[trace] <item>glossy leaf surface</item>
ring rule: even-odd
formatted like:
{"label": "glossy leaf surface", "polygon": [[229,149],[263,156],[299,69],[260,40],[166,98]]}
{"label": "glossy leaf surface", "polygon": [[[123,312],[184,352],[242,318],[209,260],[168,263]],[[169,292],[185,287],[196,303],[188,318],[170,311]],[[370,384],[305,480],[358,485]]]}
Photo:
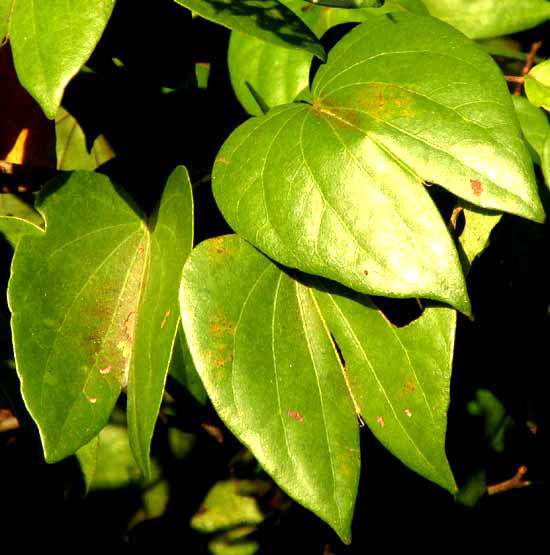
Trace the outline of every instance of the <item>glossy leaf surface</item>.
{"label": "glossy leaf surface", "polygon": [[531,162],[522,139],[507,88],[495,63],[462,35],[435,19],[397,12],[390,17],[374,17],[353,30],[330,52],[328,63],[320,68],[312,85],[312,104],[284,105],[245,123],[232,134],[220,151],[213,172],[213,193],[229,225],[261,250],[282,264],[341,282],[359,292],[391,296],[419,296],[444,301],[467,313],[469,304],[455,249],[436,208],[426,192],[424,181],[435,182],[475,205],[506,211],[540,221],[545,217],[537,195]]}
{"label": "glossy leaf surface", "polygon": [[[15,252],[8,292],[16,363],[26,406],[39,427],[47,461],[56,461],[70,455],[93,438],[105,424],[130,372],[129,396],[139,395],[142,401],[140,420],[132,422],[136,435],[146,439],[154,422],[153,407],[159,405],[171,351],[177,327],[177,287],[169,293],[170,286],[176,284],[184,261],[182,250],[190,248],[189,238],[184,235],[176,240],[167,236],[164,226],[173,224],[171,213],[163,209],[163,204],[176,202],[185,209],[177,211],[182,225],[191,229],[190,188],[185,170],[178,169],[167,185],[158,216],[148,228],[142,215],[125,193],[102,175],[84,172],[65,175],[51,182],[40,195],[37,206],[46,223],[46,231],[22,237]],[[143,441],[135,449],[143,470],[147,471],[146,455],[148,447]],[[162,273],[163,285],[159,286],[154,271]]]}
{"label": "glossy leaf surface", "polygon": [[[239,100],[250,115],[262,115],[262,111],[249,88],[250,85],[268,106],[272,107],[293,101],[300,91],[308,87],[310,67],[313,57],[310,53],[275,46],[255,37],[234,31],[231,36],[228,54],[228,64],[232,86]],[[407,9],[416,13],[426,13],[425,9],[419,0],[406,2],[387,1],[380,9],[352,9],[328,8],[318,5],[311,5],[301,0],[284,0],[284,4],[305,22],[317,37],[321,37],[328,29],[338,24],[363,22],[371,15],[378,13],[388,13]]]}
{"label": "glossy leaf surface", "polygon": [[542,23],[550,17],[550,3],[544,0],[486,0],[423,0],[431,15],[440,19],[455,27],[471,38],[489,38],[518,32],[533,27]]}
{"label": "glossy leaf surface", "polygon": [[73,0],[69,2],[62,0],[48,0],[48,2],[37,2],[33,0],[14,0],[10,6],[7,27],[18,77],[21,83],[37,101],[50,119],[55,117],[66,85],[88,59],[100,38],[108,21],[116,0]]}
{"label": "glossy leaf surface", "polygon": [[550,111],[550,60],[537,65],[530,70],[525,79],[525,91],[528,98],[532,104],[538,107],[542,107],[549,111]]}
{"label": "glossy leaf surface", "polygon": [[[359,295],[319,280],[315,286],[290,276],[238,236],[225,236],[203,242],[191,254],[184,268],[180,294],[183,327],[198,371],[215,408],[237,437],[251,449],[260,463],[291,496],[327,521],[346,542],[350,540],[350,527],[359,474],[359,442],[357,417],[360,413],[375,435],[408,466],[453,492],[454,481],[445,456],[444,441],[456,313],[448,308],[429,308],[410,327],[399,329],[390,324],[366,296]],[[336,350],[334,339],[340,348],[345,367]]]}
{"label": "glossy leaf surface", "polygon": [[283,47],[303,49],[323,60],[325,59],[325,54],[321,45],[309,28],[290,10],[283,3],[273,0],[174,0],[179,4],[187,8],[206,19],[222,25],[230,29],[239,31]]}

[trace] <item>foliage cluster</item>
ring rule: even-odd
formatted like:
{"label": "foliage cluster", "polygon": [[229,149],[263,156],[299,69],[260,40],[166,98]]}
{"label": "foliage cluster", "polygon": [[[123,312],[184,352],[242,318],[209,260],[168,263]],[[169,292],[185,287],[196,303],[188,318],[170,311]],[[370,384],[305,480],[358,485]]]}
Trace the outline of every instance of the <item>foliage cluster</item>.
{"label": "foliage cluster", "polygon": [[[545,339],[548,333],[547,209],[550,180],[550,51],[540,42],[549,28],[550,1],[532,0],[165,0],[158,2],[91,0],[60,1],[0,0],[0,146],[2,265],[7,301],[1,316],[0,459],[4,492],[25,490],[36,506],[26,518],[42,523],[56,483],[63,486],[74,532],[122,543],[178,541],[194,552],[229,554],[285,552],[302,530],[305,553],[363,553],[370,534],[401,528],[416,534],[447,516],[470,526],[478,514],[506,515],[511,503],[536,523],[537,513],[529,509],[544,489],[544,470],[540,453],[545,431]],[[429,518],[410,515],[425,497]]]}

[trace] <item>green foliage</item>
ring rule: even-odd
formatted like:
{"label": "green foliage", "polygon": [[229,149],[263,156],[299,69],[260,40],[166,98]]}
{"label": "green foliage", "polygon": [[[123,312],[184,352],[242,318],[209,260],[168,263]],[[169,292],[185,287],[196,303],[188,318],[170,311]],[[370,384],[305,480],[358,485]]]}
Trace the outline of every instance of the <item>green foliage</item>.
{"label": "green foliage", "polygon": [[112,12],[116,0],[78,0],[68,3],[63,0],[51,0],[46,3],[32,0],[3,0],[0,4],[0,18],[5,24],[2,35],[9,37],[19,81],[37,101],[50,119],[55,118],[66,85],[88,59],[102,34]]}
{"label": "green foliage", "polygon": [[[132,2],[0,0],[0,35],[10,44],[18,80],[41,106],[45,120],[0,133],[0,222],[8,305],[1,321],[0,428],[15,413],[23,429],[37,430],[45,462],[77,465],[80,492],[92,499],[123,489],[136,503],[121,514],[125,532],[160,521],[177,506],[176,481],[183,487],[188,505],[175,519],[197,552],[250,554],[261,551],[267,530],[283,520],[293,500],[327,523],[345,544],[361,532],[362,490],[377,481],[369,467],[379,444],[419,477],[419,483],[471,507],[482,502],[492,478],[490,465],[510,454],[512,434],[535,433],[538,403],[530,400],[528,417],[514,405],[523,393],[513,381],[508,398],[492,386],[495,352],[521,352],[522,381],[537,380],[524,369],[541,365],[522,358],[535,352],[547,303],[540,292],[548,274],[533,264],[531,250],[548,250],[545,210],[550,182],[550,80],[544,45],[534,60],[531,41],[547,31],[550,2],[499,0],[167,0],[140,12]],[[26,152],[35,148],[35,127],[55,134],[57,168],[31,167]],[[510,258],[519,264],[524,298],[535,307],[522,314],[519,294],[505,289],[513,280],[502,265]],[[531,330],[505,341],[492,328],[500,321]],[[155,40],[125,38],[127,27],[154,34]],[[470,431],[461,445],[455,432],[463,425]],[[0,115],[11,124],[11,97]],[[496,302],[487,310],[483,302],[495,292]],[[388,472],[380,484],[393,483],[392,470]],[[328,539],[319,553],[332,551]]]}

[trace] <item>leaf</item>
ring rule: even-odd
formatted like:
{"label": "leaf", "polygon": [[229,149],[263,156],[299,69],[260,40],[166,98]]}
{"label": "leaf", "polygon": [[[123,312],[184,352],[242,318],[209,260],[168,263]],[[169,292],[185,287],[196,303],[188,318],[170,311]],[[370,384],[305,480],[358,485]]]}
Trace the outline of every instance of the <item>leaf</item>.
{"label": "leaf", "polygon": [[[247,112],[252,115],[262,115],[263,111],[249,89],[248,83],[270,107],[288,103],[294,100],[300,91],[308,86],[310,67],[313,57],[310,53],[276,46],[258,38],[246,34],[233,31],[231,35],[228,54],[228,65],[232,85],[237,97]],[[284,0],[284,4],[306,23],[316,36],[320,37],[330,28],[338,24],[364,21],[374,13],[385,13],[407,9],[421,13],[426,10],[421,3],[408,2],[412,7],[403,8],[404,2],[387,1],[381,9],[353,9],[329,8],[312,5],[300,0]]]}
{"label": "leaf", "polygon": [[207,394],[194,365],[181,324],[178,331],[170,363],[169,374],[190,393],[197,402],[202,405],[206,404],[208,400]]}
{"label": "leaf", "polygon": [[149,223],[151,237],[147,273],[147,281],[141,295],[139,311],[136,322],[134,351],[128,385],[128,425],[130,444],[140,467],[145,476],[149,476],[149,450],[154,428],[161,402],[175,339],[179,327],[178,294],[182,267],[192,247],[193,239],[193,208],[191,186],[185,167],[178,167],[168,180],[158,209]]}
{"label": "leaf", "polygon": [[[550,112],[550,60],[533,67],[525,77],[525,92],[530,102],[537,107],[542,107]],[[548,3],[548,7],[550,8],[550,3]]]}
{"label": "leaf", "polygon": [[[421,318],[407,328],[398,329],[389,323],[368,298],[316,280],[317,288],[289,275],[238,236],[224,236],[203,242],[192,252],[184,267],[180,295],[183,328],[196,366],[210,398],[220,416],[284,490],[331,525],[345,542],[350,541],[350,528],[359,475],[359,444],[357,414],[361,414],[375,435],[409,467],[454,492],[455,486],[444,452],[445,424],[454,336],[455,311],[444,308],[427,308]],[[333,336],[342,353],[344,368],[335,346]]]}
{"label": "leaf", "polygon": [[438,18],[455,27],[471,38],[487,38],[510,34],[529,29],[546,21],[550,16],[550,4],[545,0],[521,0],[520,6],[517,0],[423,0],[431,15]]}
{"label": "leaf", "polygon": [[488,246],[490,233],[499,222],[502,216],[502,214],[476,207],[464,201],[459,201],[457,205],[459,210],[461,210],[465,221],[463,230],[458,239],[458,248],[464,273],[468,273],[474,260]]}
{"label": "leaf", "polygon": [[43,230],[44,224],[40,215],[31,207],[14,194],[8,193],[0,193],[0,232],[4,234],[14,249],[23,235],[30,233],[38,233]]}
{"label": "leaf", "polygon": [[50,0],[46,2],[37,2],[33,0],[13,0],[8,23],[9,35],[17,74],[21,83],[40,105],[48,118],[53,119],[57,113],[65,87],[90,56],[101,36],[113,9],[116,0],[73,0],[69,2],[62,0]]}
{"label": "leaf", "polygon": [[162,199],[157,218],[147,228],[142,214],[124,192],[100,174],[81,172],[65,175],[49,183],[39,197],[37,207],[46,221],[46,231],[25,236],[20,240],[14,256],[8,291],[16,365],[22,384],[22,394],[27,408],[38,426],[47,462],[54,462],[71,454],[91,440],[105,425],[130,371],[129,397],[131,409],[136,407],[134,395],[140,396],[140,420],[133,418],[134,432],[142,441],[136,449],[143,471],[148,471],[144,459],[148,446],[143,443],[148,435],[156,399],[159,404],[170,353],[177,329],[177,288],[168,294],[170,286],[179,280],[185,249],[190,249],[189,236],[169,238],[165,226],[173,223],[173,205],[180,205],[178,230],[191,225],[190,188],[186,172],[180,167],[170,179]]}
{"label": "leaf", "polygon": [[352,30],[330,53],[328,63],[319,69],[312,86],[312,106],[302,103],[275,108],[263,117],[253,118],[235,130],[220,150],[213,171],[213,189],[216,200],[229,225],[273,259],[285,265],[335,280],[360,292],[397,297],[416,296],[444,301],[468,314],[470,307],[456,252],[438,212],[425,189],[424,181],[437,183],[477,206],[506,211],[539,221],[544,220],[531,162],[522,139],[505,82],[491,58],[454,30],[434,19],[395,12],[391,17],[374,17]]}
{"label": "leaf", "polygon": [[541,167],[545,181],[547,187],[550,188],[550,132],[549,132],[543,144],[541,156]]}
{"label": "leaf", "polygon": [[242,526],[255,526],[261,524],[264,518],[255,498],[246,494],[246,489],[250,489],[254,482],[233,479],[218,482],[211,488],[197,512],[192,518],[190,524],[193,529],[203,533],[211,533]]}
{"label": "leaf", "polygon": [[174,0],[179,4],[187,8],[206,19],[222,25],[230,29],[239,31],[264,40],[273,44],[287,48],[301,49],[309,52],[324,61],[325,53],[320,43],[305,24],[280,2],[273,0]]}
{"label": "leaf", "polygon": [[541,162],[541,156],[544,142],[550,130],[548,119],[544,111],[536,107],[524,97],[514,95],[512,97],[523,135],[527,143],[533,162],[540,166]]}
{"label": "leaf", "polygon": [[109,144],[103,135],[99,135],[95,140],[89,152],[86,143],[86,137],[81,127],[76,119],[61,106],[55,118],[56,132],[56,140],[57,168],[61,170],[93,170],[114,157],[114,153]]}

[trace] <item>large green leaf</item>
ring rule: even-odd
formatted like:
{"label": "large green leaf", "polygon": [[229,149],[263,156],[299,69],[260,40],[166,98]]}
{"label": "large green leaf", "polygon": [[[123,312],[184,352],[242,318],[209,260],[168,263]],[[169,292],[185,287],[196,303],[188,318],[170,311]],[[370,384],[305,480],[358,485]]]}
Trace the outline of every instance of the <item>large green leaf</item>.
{"label": "large green leaf", "polygon": [[541,221],[545,218],[537,193],[532,164],[522,138],[507,87],[496,64],[464,36],[436,19],[397,12],[390,17],[373,17],[353,30],[330,52],[328,63],[319,69],[312,86],[312,105],[302,103],[277,107],[264,116],[250,119],[233,133],[220,150],[213,171],[214,196],[230,226],[281,264],[338,281],[360,292],[391,296],[419,296],[444,301],[468,314],[469,303],[455,248],[438,212],[425,189],[425,181],[438,183],[471,203]]}
{"label": "large green leaf", "polygon": [[[456,487],[444,453],[444,442],[456,314],[451,308],[426,308],[421,318],[405,328],[394,328],[367,298],[317,279],[314,286],[303,281],[304,275],[292,277],[236,235],[207,240],[194,249],[184,267],[180,296],[182,322],[195,364],[216,410],[240,440],[244,442],[283,489],[330,524],[345,542],[350,540],[350,527],[360,468],[357,416],[361,416],[377,437],[406,464],[424,476],[453,492]],[[342,352],[341,360],[334,339]]]}
{"label": "large green leaf", "polygon": [[275,0],[174,0],[179,4],[189,9],[204,18],[234,30],[240,31],[279,46],[302,49],[324,60],[326,56],[321,45],[309,28],[290,10],[283,4]]}
{"label": "large green leaf", "polygon": [[[237,97],[245,109],[252,115],[262,115],[262,110],[249,87],[255,91],[268,107],[272,107],[293,101],[301,90],[308,86],[310,67],[313,57],[310,53],[276,46],[258,38],[235,31],[231,35],[228,54],[228,64],[231,81]],[[412,2],[387,1],[381,9],[368,8],[351,10],[311,5],[301,0],[285,0],[282,2],[304,21],[317,37],[321,37],[328,29],[338,24],[362,22],[375,13],[386,13],[407,9],[416,13],[427,13],[420,1]]]}
{"label": "large green leaf", "polygon": [[15,66],[19,81],[37,101],[50,119],[55,117],[66,85],[88,59],[100,38],[111,14],[116,0],[48,0],[47,2],[31,0],[3,0],[0,15],[6,14],[7,22],[4,29],[9,35]]}
{"label": "large green leaf", "polygon": [[[159,210],[148,226],[143,216],[123,191],[99,174],[80,172],[63,176],[51,182],[40,195],[37,206],[46,223],[46,231],[24,236],[19,242],[14,257],[8,291],[16,363],[27,408],[39,427],[47,461],[55,461],[73,453],[93,438],[106,423],[116,400],[129,379],[130,415],[135,439],[134,449],[143,472],[147,472],[148,437],[156,416],[178,323],[177,284],[186,254],[191,245],[191,193],[185,169],[178,169],[168,182]],[[172,230],[176,213],[181,222]],[[143,414],[135,416],[136,406]]]}
{"label": "large green leaf", "polygon": [[546,21],[550,16],[550,3],[545,0],[487,0],[423,0],[431,15],[451,24],[471,38],[489,38],[513,33],[528,29]]}

